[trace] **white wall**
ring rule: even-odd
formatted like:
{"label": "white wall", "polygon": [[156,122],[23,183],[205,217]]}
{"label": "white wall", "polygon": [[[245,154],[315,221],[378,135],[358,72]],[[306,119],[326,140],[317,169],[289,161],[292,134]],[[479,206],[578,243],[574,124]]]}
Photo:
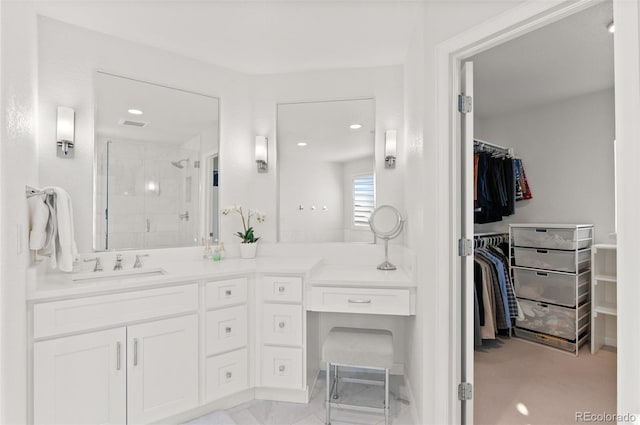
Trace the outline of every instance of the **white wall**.
{"label": "white wall", "polygon": [[614,94],[612,88],[550,104],[542,105],[513,112],[504,115],[477,120],[475,132],[476,137],[502,146],[513,147],[518,157],[522,159],[529,184],[533,194],[533,199],[516,202],[516,213],[500,222],[475,226],[478,231],[498,230],[508,231],[508,223],[594,223],[596,242],[603,243],[612,242],[608,235],[615,232],[614,207],[614,157],[613,141],[615,137],[614,118]]}
{"label": "white wall", "polygon": [[1,94],[0,175],[0,280],[0,424],[22,424],[27,422],[27,336],[25,301],[25,271],[30,259],[27,242],[28,216],[24,188],[26,184],[37,185],[37,148],[36,144],[37,122],[37,70],[36,19],[32,4],[28,2],[0,2],[0,29],[1,51],[0,62]]}
{"label": "white wall", "polygon": [[[379,204],[387,203],[404,209],[404,193],[398,189],[402,185],[404,173],[403,164],[399,161],[396,169],[384,169],[384,131],[390,129],[402,130],[403,116],[402,67],[398,66],[303,72],[253,77],[253,89],[254,105],[253,114],[255,135],[266,135],[269,140],[269,173],[259,175],[253,190],[252,202],[268,215],[266,222],[257,229],[259,234],[267,241],[276,241],[277,202],[278,190],[277,180],[278,160],[276,152],[276,104],[309,101],[375,98],[376,123],[375,128],[375,145],[377,193]],[[404,154],[404,141],[399,136],[398,145],[399,158]]]}
{"label": "white wall", "polygon": [[[92,250],[92,208],[94,113],[93,72],[99,70],[213,96],[220,97],[220,143],[221,159],[220,163],[221,205],[246,203],[252,194],[245,189],[252,186],[256,176],[253,158],[253,134],[251,130],[251,109],[247,79],[243,74],[163,51],[66,24],[40,16],[38,20],[39,115],[38,164],[40,185],[54,185],[66,188],[74,200],[77,244],[80,252],[87,252]],[[76,146],[74,159],[60,159],[55,156],[55,117],[58,104],[76,109]],[[230,240],[234,229],[223,225],[223,240]]]}

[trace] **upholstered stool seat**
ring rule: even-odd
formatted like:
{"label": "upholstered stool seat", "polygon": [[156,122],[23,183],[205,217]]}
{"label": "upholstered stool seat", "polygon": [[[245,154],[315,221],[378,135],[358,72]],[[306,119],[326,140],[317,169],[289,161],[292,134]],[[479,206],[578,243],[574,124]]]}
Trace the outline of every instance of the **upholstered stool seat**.
{"label": "upholstered stool seat", "polygon": [[[386,330],[350,328],[332,328],[324,343],[322,351],[322,360],[326,363],[327,373],[326,412],[326,425],[330,424],[332,407],[342,408],[365,411],[371,411],[385,413],[385,424],[388,424],[389,410],[389,371],[393,364],[394,357],[393,348],[393,338],[392,333]],[[385,399],[383,408],[376,408],[344,404],[333,401],[339,399],[338,386],[338,381],[385,385]],[[339,377],[338,369],[341,365],[356,368],[380,370],[384,371],[384,381],[344,378]],[[331,370],[333,366],[333,380],[331,380]]]}

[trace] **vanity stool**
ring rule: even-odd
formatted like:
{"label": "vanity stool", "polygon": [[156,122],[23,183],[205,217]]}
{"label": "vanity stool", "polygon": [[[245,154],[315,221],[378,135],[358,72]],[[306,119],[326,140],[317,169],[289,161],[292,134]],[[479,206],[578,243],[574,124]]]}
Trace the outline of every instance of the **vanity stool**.
{"label": "vanity stool", "polygon": [[[331,407],[362,411],[384,413],[385,425],[389,424],[389,371],[393,364],[394,355],[393,350],[393,341],[392,332],[385,330],[335,327],[331,329],[323,345],[322,352],[322,361],[326,363],[326,425],[331,425]],[[339,399],[338,388],[339,381],[365,384],[384,385],[385,389],[384,408],[378,408],[339,403],[335,400]],[[338,368],[343,366],[356,368],[380,370],[384,371],[384,381],[347,378],[339,377]],[[331,369],[333,365],[333,380],[331,380]]]}

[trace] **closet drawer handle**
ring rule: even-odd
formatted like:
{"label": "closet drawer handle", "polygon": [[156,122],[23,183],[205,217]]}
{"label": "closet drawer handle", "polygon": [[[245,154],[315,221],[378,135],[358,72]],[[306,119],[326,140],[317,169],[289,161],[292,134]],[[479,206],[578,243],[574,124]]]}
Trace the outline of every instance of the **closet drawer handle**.
{"label": "closet drawer handle", "polygon": [[548,250],[544,249],[537,249],[536,252],[542,254],[547,254],[548,252]]}
{"label": "closet drawer handle", "polygon": [[547,277],[548,275],[548,273],[541,272],[537,272],[535,273],[539,276],[542,276]]}
{"label": "closet drawer handle", "polygon": [[535,229],[536,232],[545,233],[547,232],[547,229],[537,229],[539,228]]}
{"label": "closet drawer handle", "polygon": [[348,299],[349,304],[350,303],[357,304],[370,304],[372,300],[368,299]]}
{"label": "closet drawer handle", "polygon": [[537,305],[544,308],[548,308],[548,304],[542,303],[537,303]]}

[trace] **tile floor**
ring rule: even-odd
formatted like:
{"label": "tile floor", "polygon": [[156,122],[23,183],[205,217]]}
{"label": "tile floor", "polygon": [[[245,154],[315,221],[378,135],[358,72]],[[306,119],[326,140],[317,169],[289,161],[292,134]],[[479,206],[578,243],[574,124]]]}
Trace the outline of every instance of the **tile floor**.
{"label": "tile floor", "polygon": [[[218,411],[195,419],[184,425],[323,425],[325,417],[324,399],[325,395],[325,383],[324,374],[321,374],[308,404],[254,400],[223,411]],[[412,408],[403,376],[392,376],[390,380],[390,424],[395,425],[416,425],[415,420],[412,415]],[[359,404],[374,407],[381,407],[384,396],[384,388],[380,386],[345,383],[341,385],[340,394],[345,403]],[[332,409],[332,425],[377,425],[384,424],[384,416],[374,414],[336,409]]]}

